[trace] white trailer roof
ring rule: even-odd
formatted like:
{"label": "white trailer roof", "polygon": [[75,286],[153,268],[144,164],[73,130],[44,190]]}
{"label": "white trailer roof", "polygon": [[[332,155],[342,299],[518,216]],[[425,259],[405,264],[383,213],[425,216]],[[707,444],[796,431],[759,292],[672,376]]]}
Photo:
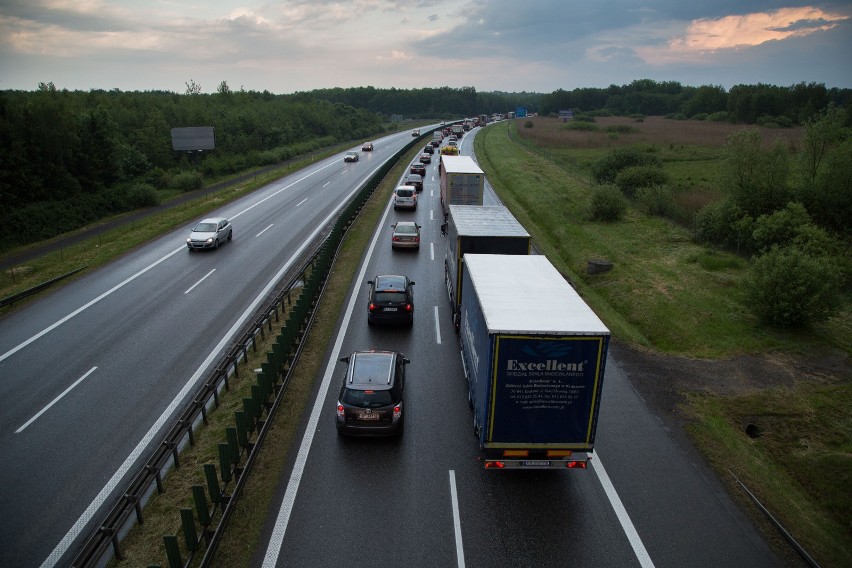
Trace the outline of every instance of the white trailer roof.
{"label": "white trailer roof", "polygon": [[450,173],[471,173],[484,175],[484,173],[470,156],[455,156],[445,155],[441,157],[441,162],[445,170]]}
{"label": "white trailer roof", "polygon": [[506,255],[466,254],[463,260],[481,304],[487,327],[491,333],[609,335],[609,330],[544,255]]}
{"label": "white trailer roof", "polygon": [[529,237],[528,233],[506,207],[502,205],[490,206],[462,205],[449,205],[449,211],[457,232],[461,236]]}

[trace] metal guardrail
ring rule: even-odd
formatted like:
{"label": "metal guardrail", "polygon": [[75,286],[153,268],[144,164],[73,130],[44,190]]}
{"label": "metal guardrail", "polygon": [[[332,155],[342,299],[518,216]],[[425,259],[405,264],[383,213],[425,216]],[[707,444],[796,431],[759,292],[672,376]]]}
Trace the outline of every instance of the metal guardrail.
{"label": "metal guardrail", "polygon": [[[143,522],[143,500],[155,483],[158,492],[163,493],[163,470],[171,464],[179,468],[179,451],[186,442],[194,446],[194,426],[200,418],[206,425],[208,406],[219,407],[219,392],[230,389],[228,381],[232,371],[238,378],[240,360],[247,361],[247,350],[254,347],[257,335],[264,335],[264,327],[272,328],[272,318],[279,319],[278,309],[287,301],[290,305],[289,319],[282,331],[286,344],[269,354],[270,365],[264,364],[257,390],[252,384],[252,399],[244,399],[243,415],[249,415],[250,424],[237,424],[233,438],[224,446],[243,446],[238,454],[229,456],[230,462],[220,457],[223,478],[227,478],[223,485],[208,475],[208,488],[211,494],[220,496],[219,503],[214,502],[214,513],[221,508],[222,516],[212,534],[206,526],[196,544],[207,542],[203,566],[208,564],[234,507],[271,419],[285,393],[290,373],[302,349],[302,339],[312,323],[314,308],[324,289],[326,280],[344,235],[378,185],[401,157],[421,141],[422,137],[413,140],[393,156],[366,182],[336,220],[333,229],[311,257],[279,292],[275,293],[258,318],[249,325],[241,337],[218,362],[172,425],[164,438],[117,497],[115,503],[86,540],[71,565],[76,568],[89,568],[99,565],[110,550],[119,559],[123,558],[120,546],[120,533],[132,521],[131,516],[139,523]],[[170,566],[182,565],[172,556],[176,543],[172,549],[167,545]],[[298,283],[303,283],[299,298],[294,301],[292,297]],[[257,438],[253,444],[246,437],[254,432],[255,427],[259,427]],[[229,497],[226,492],[231,479],[236,479],[236,485]],[[286,364],[287,370],[280,385],[277,379]],[[244,467],[237,467],[244,456],[246,460]],[[265,421],[260,418],[265,409],[267,414]],[[267,372],[273,373],[275,377],[266,377]],[[269,396],[274,393],[274,400],[270,403]]]}
{"label": "metal guardrail", "polygon": [[49,280],[38,285],[8,297],[0,299],[0,308],[10,305],[17,301],[39,292],[66,278],[71,276],[87,268],[87,265]]}

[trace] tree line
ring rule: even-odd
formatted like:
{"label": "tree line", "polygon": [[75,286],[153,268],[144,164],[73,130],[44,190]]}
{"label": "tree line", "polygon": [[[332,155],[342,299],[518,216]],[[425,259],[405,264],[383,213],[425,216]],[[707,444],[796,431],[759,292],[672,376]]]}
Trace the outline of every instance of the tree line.
{"label": "tree line", "polygon": [[[841,106],[850,105],[849,91],[802,84],[787,89],[765,85],[734,87],[729,93],[718,87],[686,87],[674,82],[657,82],[645,79],[619,87],[538,93],[477,92],[473,87],[405,89],[367,87],[322,89],[285,95],[232,89],[222,80],[215,93],[203,94],[200,85],[190,80],[184,93],[162,91],[124,92],[117,90],[66,91],[44,82],[34,91],[0,91],[0,221],[12,237],[0,245],[0,250],[54,236],[113,214],[157,204],[166,194],[200,188],[204,180],[279,162],[336,143],[374,137],[389,129],[391,120],[412,118],[450,120],[482,114],[504,113],[523,106],[528,112],[551,113],[566,108],[626,114],[658,114],[681,113],[686,116],[726,112],[726,119],[752,123],[766,116],[786,116],[793,122],[805,121],[832,103]],[[216,149],[199,157],[172,151],[171,128],[189,126],[214,126]]]}

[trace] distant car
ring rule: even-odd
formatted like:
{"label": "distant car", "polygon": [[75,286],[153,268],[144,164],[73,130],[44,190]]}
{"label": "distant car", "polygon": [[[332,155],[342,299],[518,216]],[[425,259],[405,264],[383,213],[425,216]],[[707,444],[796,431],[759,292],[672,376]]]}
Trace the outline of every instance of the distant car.
{"label": "distant car", "polygon": [[430,143],[430,145],[431,147],[436,148],[440,146],[441,141],[437,139],[433,139]]}
{"label": "distant car", "polygon": [[419,249],[420,239],[420,225],[411,221],[400,221],[392,225],[393,230],[392,237],[392,249],[401,248],[410,248]]}
{"label": "distant car", "polygon": [[359,161],[359,157],[360,158],[358,153],[354,151],[350,151],[345,153],[344,160],[346,162],[355,162]]}
{"label": "distant car", "polygon": [[430,164],[432,160],[430,154],[426,153],[424,153],[420,155],[419,160],[421,163],[426,164]]}
{"label": "distant car", "polygon": [[417,174],[408,174],[404,180],[404,185],[413,186],[420,193],[423,189],[423,179],[421,175]]}
{"label": "distant car", "polygon": [[457,147],[457,141],[452,139],[446,144],[449,146],[453,147]]}
{"label": "distant car", "polygon": [[409,172],[423,176],[425,179],[426,171],[426,165],[422,163],[416,162],[411,165]]}
{"label": "distant car", "polygon": [[347,367],[336,405],[336,425],[338,433],[342,435],[364,435],[369,436],[402,435],[404,427],[403,397],[405,378],[405,366],[411,362],[402,353],[393,351],[357,351],[351,355],[340,359]]}
{"label": "distant car", "polygon": [[233,235],[232,226],[228,219],[224,218],[209,218],[201,221],[193,228],[187,240],[187,246],[190,251],[202,249],[217,249],[221,243],[231,240]]}
{"label": "distant car", "polygon": [[417,192],[415,187],[408,185],[404,185],[396,188],[393,195],[393,206],[395,210],[402,208],[416,210],[417,206]]}
{"label": "distant car", "polygon": [[364,142],[366,143],[362,144],[361,150],[364,151],[373,151],[373,143],[371,142]]}
{"label": "distant car", "polygon": [[419,137],[420,135],[420,130],[418,129],[414,129],[411,133],[412,137]]}
{"label": "distant car", "polygon": [[435,148],[431,143],[429,144],[428,144],[424,147],[423,152],[429,154],[434,154],[435,150]]}
{"label": "distant car", "polygon": [[406,276],[402,275],[380,275],[367,282],[369,286],[368,299],[368,324],[383,323],[401,323],[409,326],[413,325],[414,309],[414,302],[413,287],[415,283]]}

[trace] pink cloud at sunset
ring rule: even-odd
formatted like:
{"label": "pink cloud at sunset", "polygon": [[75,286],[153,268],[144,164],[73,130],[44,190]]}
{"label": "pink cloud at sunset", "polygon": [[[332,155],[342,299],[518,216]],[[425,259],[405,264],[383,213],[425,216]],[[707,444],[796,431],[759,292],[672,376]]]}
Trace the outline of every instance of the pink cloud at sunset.
{"label": "pink cloud at sunset", "polygon": [[759,45],[765,42],[809,35],[815,32],[828,30],[836,26],[839,22],[849,19],[849,16],[836,13],[830,13],[815,7],[800,7],[798,8],[784,8],[769,12],[727,16],[722,18],[694,20],[687,28],[685,36],[670,40],[669,47],[673,50],[700,51],[704,52]]}

